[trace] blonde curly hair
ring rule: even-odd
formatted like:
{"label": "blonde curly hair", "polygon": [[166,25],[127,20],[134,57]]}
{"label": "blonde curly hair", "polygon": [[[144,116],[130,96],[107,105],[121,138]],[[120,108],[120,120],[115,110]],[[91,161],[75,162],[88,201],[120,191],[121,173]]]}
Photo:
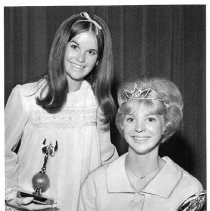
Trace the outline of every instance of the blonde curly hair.
{"label": "blonde curly hair", "polygon": [[[144,104],[154,112],[158,114],[163,115],[165,124],[164,136],[163,137],[162,142],[166,140],[176,132],[180,125],[183,115],[183,102],[181,94],[177,86],[173,82],[166,78],[157,77],[153,77],[147,78],[145,77],[141,79],[136,79],[130,82],[126,82],[121,85],[118,90],[117,94],[119,107],[117,113],[115,121],[117,127],[121,135],[123,136],[123,131],[122,126],[124,118],[133,108],[132,104],[134,100],[138,105]],[[140,97],[136,99],[128,96],[126,92],[131,92],[136,88],[134,87],[138,87],[138,90],[152,90],[151,94],[146,97]]]}

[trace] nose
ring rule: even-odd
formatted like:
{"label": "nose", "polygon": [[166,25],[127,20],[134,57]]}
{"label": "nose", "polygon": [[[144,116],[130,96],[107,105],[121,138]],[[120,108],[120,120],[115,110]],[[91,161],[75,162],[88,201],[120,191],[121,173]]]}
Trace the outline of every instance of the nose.
{"label": "nose", "polygon": [[145,131],[145,125],[143,121],[137,121],[135,128],[135,131],[139,133]]}
{"label": "nose", "polygon": [[77,56],[77,60],[80,62],[84,62],[85,60],[85,52],[81,51],[79,51]]}

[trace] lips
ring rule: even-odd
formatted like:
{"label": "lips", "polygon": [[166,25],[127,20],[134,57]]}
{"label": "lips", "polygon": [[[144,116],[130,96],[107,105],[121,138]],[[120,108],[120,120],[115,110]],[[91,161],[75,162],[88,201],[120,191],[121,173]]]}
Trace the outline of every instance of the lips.
{"label": "lips", "polygon": [[80,65],[73,63],[72,62],[72,67],[73,65],[74,69],[80,70],[84,69],[85,66]]}
{"label": "lips", "polygon": [[147,136],[132,136],[135,140],[139,141],[143,141],[142,142],[147,140],[151,137]]}
{"label": "lips", "polygon": [[66,61],[70,63],[75,70],[82,70],[86,67],[84,65],[78,64],[74,62],[73,62],[69,59],[66,58]]}
{"label": "lips", "polygon": [[141,141],[145,141],[149,138],[146,138],[134,137],[135,140]]}

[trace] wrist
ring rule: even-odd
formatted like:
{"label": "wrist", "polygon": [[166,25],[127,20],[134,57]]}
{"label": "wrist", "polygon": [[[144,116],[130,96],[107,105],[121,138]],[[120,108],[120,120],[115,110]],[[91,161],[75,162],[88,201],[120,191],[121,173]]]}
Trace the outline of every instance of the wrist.
{"label": "wrist", "polygon": [[17,196],[17,189],[11,188],[10,189],[6,189],[5,198],[6,201],[9,201],[15,199]]}
{"label": "wrist", "polygon": [[[17,198],[15,197],[16,198],[10,199],[5,201],[6,206],[8,206],[9,208],[19,207],[19,204],[17,203]],[[9,210],[13,210],[13,209],[9,209]],[[15,209],[14,210],[15,210]]]}

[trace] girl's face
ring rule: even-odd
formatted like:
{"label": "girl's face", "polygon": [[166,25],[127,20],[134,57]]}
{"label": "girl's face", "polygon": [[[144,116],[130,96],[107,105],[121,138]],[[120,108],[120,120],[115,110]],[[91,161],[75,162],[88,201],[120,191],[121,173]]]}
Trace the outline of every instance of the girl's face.
{"label": "girl's face", "polygon": [[125,138],[127,143],[128,143],[131,150],[140,155],[142,155],[146,154],[151,151],[157,147],[158,147],[164,131],[164,119],[163,115],[160,115],[155,113],[148,109],[147,105],[142,104],[140,105],[136,105],[138,104],[134,102],[130,102],[135,106],[133,110],[128,114],[124,117],[122,129],[123,129],[124,135]]}
{"label": "girl's face", "polygon": [[87,76],[90,73],[97,61],[98,53],[98,47],[96,38],[93,32],[89,31],[87,31],[79,34],[72,38],[69,42],[66,49],[64,59],[65,70],[69,80],[78,81],[82,81],[86,75]]}

